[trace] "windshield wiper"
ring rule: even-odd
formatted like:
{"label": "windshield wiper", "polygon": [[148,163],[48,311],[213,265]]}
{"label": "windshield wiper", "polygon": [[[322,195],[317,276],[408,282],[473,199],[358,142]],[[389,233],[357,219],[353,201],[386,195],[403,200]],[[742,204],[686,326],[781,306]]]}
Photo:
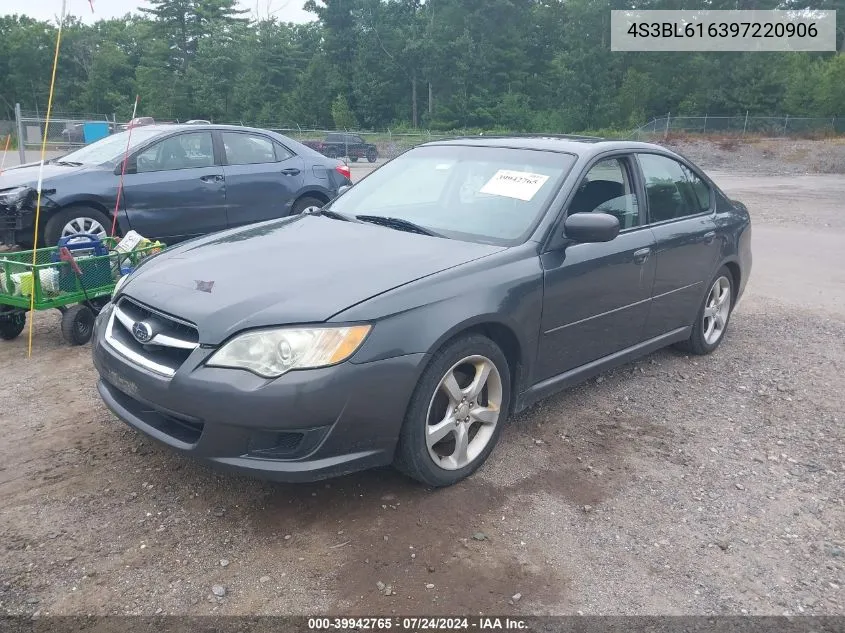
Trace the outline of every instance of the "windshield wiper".
{"label": "windshield wiper", "polygon": [[305,212],[306,215],[324,216],[333,219],[351,222],[358,222],[355,216],[349,215],[334,211],[328,208],[324,207],[322,208]]}
{"label": "windshield wiper", "polygon": [[356,218],[362,221],[379,225],[398,230],[430,236],[445,238],[445,236],[441,234],[404,219],[391,217],[364,215],[357,215]]}
{"label": "windshield wiper", "polygon": [[83,165],[83,163],[79,162],[71,161],[55,160],[57,161],[53,161],[53,164],[57,165],[74,167]]}

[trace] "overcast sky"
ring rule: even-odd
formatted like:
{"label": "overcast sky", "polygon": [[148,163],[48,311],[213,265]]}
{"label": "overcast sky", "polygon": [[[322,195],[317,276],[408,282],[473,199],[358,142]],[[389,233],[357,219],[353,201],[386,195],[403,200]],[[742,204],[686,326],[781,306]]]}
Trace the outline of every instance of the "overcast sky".
{"label": "overcast sky", "polygon": [[[86,22],[90,23],[96,20],[122,16],[128,12],[134,12],[141,6],[149,6],[145,0],[94,0],[94,13],[92,14],[88,0],[67,0],[67,12],[79,16]],[[242,7],[265,18],[269,11],[282,21],[303,22],[315,19],[315,15],[302,9],[305,0],[238,0]],[[0,0],[0,14],[22,14],[43,20],[52,20],[61,13],[62,0]]]}

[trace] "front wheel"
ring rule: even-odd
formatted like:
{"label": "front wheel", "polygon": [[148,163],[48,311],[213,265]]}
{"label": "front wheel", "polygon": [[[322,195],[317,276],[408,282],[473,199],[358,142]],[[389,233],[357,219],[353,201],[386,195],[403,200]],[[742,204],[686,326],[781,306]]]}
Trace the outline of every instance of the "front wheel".
{"label": "front wheel", "polygon": [[378,154],[376,149],[369,149],[366,156],[368,161],[368,162],[372,163],[376,162],[378,158]]}
{"label": "front wheel", "polygon": [[436,487],[451,485],[467,477],[480,467],[494,448],[509,412],[511,384],[507,360],[498,345],[482,335],[472,335],[454,340],[435,355],[423,373],[411,400],[400,435],[395,464],[400,471],[425,484]]}
{"label": "front wheel", "polygon": [[64,339],[69,343],[73,345],[83,345],[89,342],[92,336],[95,317],[93,312],[87,305],[77,304],[68,308],[62,313],[61,328]]}
{"label": "front wheel", "polygon": [[44,233],[45,241],[48,246],[56,246],[60,238],[71,236],[78,233],[92,234],[102,239],[106,238],[112,223],[105,213],[95,208],[84,206],[74,206],[62,210],[51,217],[46,225]]}
{"label": "front wheel", "polygon": [[712,281],[703,303],[699,310],[689,339],[676,345],[680,350],[697,355],[706,355],[715,350],[721,342],[727,329],[733,305],[733,278],[727,267],[722,267]]}

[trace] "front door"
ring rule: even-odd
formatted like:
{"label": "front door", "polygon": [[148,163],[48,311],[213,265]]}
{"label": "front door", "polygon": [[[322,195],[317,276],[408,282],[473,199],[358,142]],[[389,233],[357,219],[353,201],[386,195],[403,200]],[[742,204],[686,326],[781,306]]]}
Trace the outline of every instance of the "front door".
{"label": "front door", "polygon": [[225,159],[223,168],[226,184],[226,197],[228,226],[233,227],[283,217],[289,214],[296,195],[304,181],[304,161],[290,151],[266,136],[254,133],[220,131]]}
{"label": "front door", "polygon": [[544,274],[544,301],[535,382],[541,381],[629,347],[642,340],[655,269],[652,254],[654,235],[642,222],[640,196],[633,163],[627,155],[600,160],[588,170],[566,212],[604,212],[616,215],[620,222],[620,234],[611,242],[575,244],[549,250],[541,258]]}
{"label": "front door", "polygon": [[123,201],[130,227],[145,237],[174,242],[226,228],[226,198],[223,168],[215,164],[211,131],[201,131],[173,135],[153,144],[134,157],[131,162],[132,171],[124,176]]}

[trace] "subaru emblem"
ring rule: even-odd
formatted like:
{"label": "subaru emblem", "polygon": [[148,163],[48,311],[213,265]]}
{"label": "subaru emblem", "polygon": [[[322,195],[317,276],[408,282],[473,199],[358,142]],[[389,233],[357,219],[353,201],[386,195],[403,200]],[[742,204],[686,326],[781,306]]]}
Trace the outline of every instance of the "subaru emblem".
{"label": "subaru emblem", "polygon": [[145,322],[136,322],[132,328],[132,333],[136,340],[143,344],[148,343],[153,337],[153,331],[151,326]]}

